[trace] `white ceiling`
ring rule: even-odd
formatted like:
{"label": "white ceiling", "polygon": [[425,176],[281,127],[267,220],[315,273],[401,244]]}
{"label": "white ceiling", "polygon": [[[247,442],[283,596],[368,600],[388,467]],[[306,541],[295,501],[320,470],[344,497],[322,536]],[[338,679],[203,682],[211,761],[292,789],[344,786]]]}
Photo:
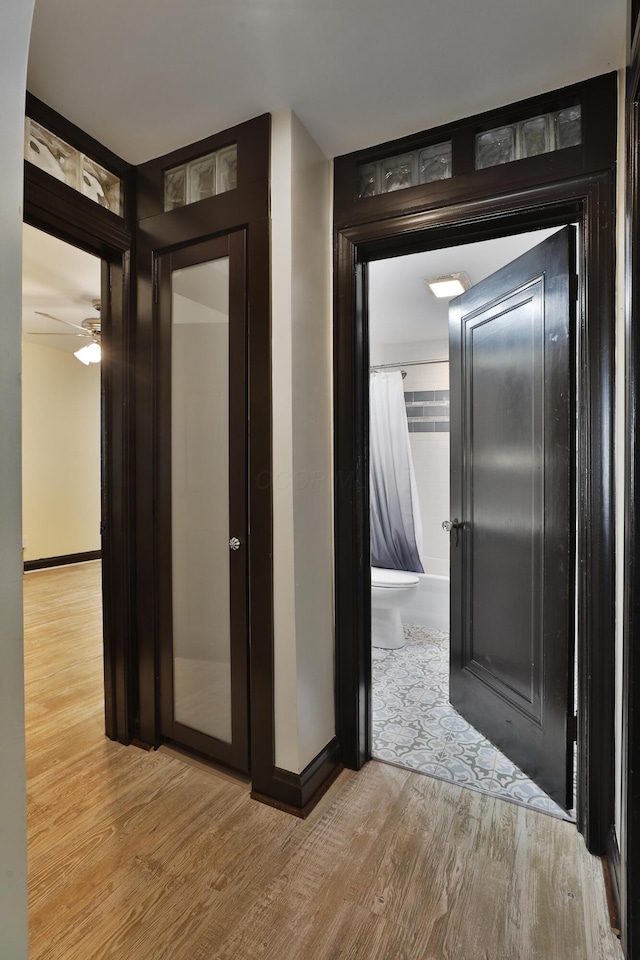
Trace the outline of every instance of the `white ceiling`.
{"label": "white ceiling", "polygon": [[[292,108],[329,157],[394,138],[612,70],[624,64],[627,0],[482,0],[320,0],[48,0],[36,0],[27,84],[31,91],[130,162],[139,163],[264,112]],[[34,315],[36,309],[77,322],[95,313],[89,304],[100,295],[99,260],[25,227],[24,321],[28,330],[59,332],[63,326]],[[403,343],[415,339],[416,323],[424,330],[424,276],[467,268],[449,251],[441,251],[433,262],[416,265],[414,278],[398,279],[409,304],[405,320],[397,320],[396,332]],[[29,340],[60,349],[76,348],[79,341],[72,336],[34,338]],[[432,329],[447,329],[441,315]],[[389,287],[389,304],[399,302]],[[402,270],[412,270],[406,257]]]}
{"label": "white ceiling", "polygon": [[466,271],[472,286],[516,258],[561,228],[556,228],[538,231],[377,261],[369,264],[369,326],[372,356],[377,356],[377,348],[398,344],[415,344],[424,341],[449,339],[448,308],[450,299],[437,299],[424,283],[424,279]]}
{"label": "white ceiling", "polygon": [[482,0],[218,0],[36,0],[27,85],[32,92],[130,162],[139,163],[263,113],[292,108],[328,156],[334,156],[466,116],[618,68],[624,64],[627,0]]}
{"label": "white ceiling", "polygon": [[[37,315],[36,310],[79,324],[84,318],[98,316],[92,305],[92,300],[100,298],[101,276],[101,262],[98,258],[25,224],[23,230],[23,336],[26,341],[50,348],[73,352],[90,341],[74,334],[73,330],[62,324]],[[37,332],[47,334],[38,337]]]}

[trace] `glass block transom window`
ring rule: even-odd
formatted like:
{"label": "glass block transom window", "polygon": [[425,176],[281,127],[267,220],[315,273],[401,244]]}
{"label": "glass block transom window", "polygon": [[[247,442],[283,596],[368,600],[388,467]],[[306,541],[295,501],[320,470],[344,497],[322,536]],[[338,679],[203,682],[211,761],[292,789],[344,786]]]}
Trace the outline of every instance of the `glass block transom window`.
{"label": "glass block transom window", "polygon": [[234,144],[184,164],[170,168],[164,172],[164,208],[165,212],[235,189],[237,185],[237,145]]}
{"label": "glass block transom window", "polygon": [[475,150],[475,167],[479,170],[580,144],[582,140],[581,123],[581,108],[579,104],[567,108],[482,132],[476,135]]}
{"label": "glass block transom window", "polygon": [[373,163],[361,164],[358,168],[358,199],[396,191],[417,185],[450,178],[452,174],[451,158],[452,154],[451,140],[405,154],[389,158]]}
{"label": "glass block transom window", "polygon": [[121,179],[64,141],[30,118],[25,119],[25,159],[32,164],[86,196],[103,207],[121,216],[122,212]]}

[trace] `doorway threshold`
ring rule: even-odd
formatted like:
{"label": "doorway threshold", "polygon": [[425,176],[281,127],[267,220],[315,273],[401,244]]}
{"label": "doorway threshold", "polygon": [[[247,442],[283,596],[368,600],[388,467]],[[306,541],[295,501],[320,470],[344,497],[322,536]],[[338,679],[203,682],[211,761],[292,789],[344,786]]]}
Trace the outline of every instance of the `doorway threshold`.
{"label": "doorway threshold", "polygon": [[250,777],[227,768],[207,758],[193,754],[173,744],[165,743],[158,748],[157,752],[207,772],[230,783],[245,787],[250,787],[251,783]]}
{"label": "doorway threshold", "polygon": [[489,741],[469,724],[449,703],[449,633],[413,625],[404,625],[405,646],[391,651],[377,648],[372,649],[373,701],[372,755],[375,759],[406,768],[572,822],[573,816],[559,806]]}

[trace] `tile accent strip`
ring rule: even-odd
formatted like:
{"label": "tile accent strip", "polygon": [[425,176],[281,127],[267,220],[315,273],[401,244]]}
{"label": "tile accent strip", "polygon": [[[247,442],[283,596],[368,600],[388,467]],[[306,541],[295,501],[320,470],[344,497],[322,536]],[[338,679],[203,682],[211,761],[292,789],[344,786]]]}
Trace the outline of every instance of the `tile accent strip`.
{"label": "tile accent strip", "polygon": [[408,391],[404,393],[409,432],[449,432],[450,426],[450,407],[449,402],[450,390],[434,390],[432,391]]}

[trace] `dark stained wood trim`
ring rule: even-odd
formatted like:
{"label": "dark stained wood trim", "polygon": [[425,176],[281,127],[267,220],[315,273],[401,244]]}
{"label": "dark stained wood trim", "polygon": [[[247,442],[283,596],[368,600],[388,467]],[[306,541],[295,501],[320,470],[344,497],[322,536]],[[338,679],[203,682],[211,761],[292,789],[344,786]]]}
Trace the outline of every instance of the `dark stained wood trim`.
{"label": "dark stained wood trim", "polygon": [[273,771],[271,787],[268,795],[252,788],[251,794],[252,798],[304,819],[309,815],[343,769],[343,765],[339,760],[339,749],[338,740],[334,737],[299,775],[276,767]]}
{"label": "dark stained wood trim", "polygon": [[[157,460],[155,485],[157,529],[156,533],[157,555],[154,559],[158,577],[157,594],[157,643],[158,647],[157,686],[159,701],[155,710],[159,717],[160,735],[164,731],[168,737],[173,729],[174,716],[173,703],[174,675],[173,644],[173,604],[171,562],[172,553],[171,492],[172,488],[171,451],[171,331],[172,310],[171,283],[171,255],[159,254],[154,264],[156,276],[156,374],[155,431]],[[223,239],[222,243],[225,253],[228,248]]]}
{"label": "dark stained wood trim", "polygon": [[[608,75],[585,84],[582,103],[585,128],[583,148],[565,151],[561,180],[550,153],[546,175],[522,162],[502,166],[499,179],[477,175],[473,191],[463,175],[447,182],[447,194],[416,187],[415,200],[406,201],[401,192],[361,202],[356,216],[351,199],[355,166],[370,155],[389,155],[389,145],[336,160],[335,224],[335,500],[338,736],[345,765],[357,769],[369,759],[370,617],[367,424],[367,336],[364,307],[366,264],[369,260],[570,222],[581,224],[583,245],[582,323],[578,335],[581,451],[578,564],[583,573],[579,579],[579,719],[580,781],[578,785],[578,825],[591,851],[604,854],[614,813],[614,680],[614,531],[613,508],[614,260],[616,105],[615,75]],[[522,116],[521,104],[509,109],[464,122],[469,126],[498,123],[505,116]],[[593,109],[606,107],[599,140]],[[548,98],[537,99],[542,109]]]}
{"label": "dark stained wood trim", "polygon": [[43,101],[27,91],[25,106],[25,114],[71,145],[84,153],[115,174],[122,176],[126,174],[130,168],[129,164],[79,127],[61,115]]}
{"label": "dark stained wood trim", "polygon": [[25,161],[25,222],[100,257],[103,261],[102,280],[103,361],[101,366],[102,416],[102,550],[104,662],[105,676],[105,726],[107,737],[127,744],[135,734],[136,700],[136,673],[133,624],[134,596],[131,587],[134,536],[131,461],[133,429],[131,326],[135,303],[131,272],[133,236],[129,226],[133,221],[135,178],[133,168],[44,104],[27,94],[27,111],[32,118],[44,124],[48,129],[122,177],[124,184],[124,217],[119,217]]}
{"label": "dark stained wood trim", "polygon": [[[265,179],[265,136],[269,137],[270,115],[264,114],[249,121],[153,160],[139,167],[138,194],[138,219],[143,220],[154,217],[162,217],[168,229],[183,233],[193,231],[196,219],[208,233],[214,216],[217,230],[225,229],[222,222],[226,214],[232,221],[225,226],[238,226],[242,221],[241,208],[249,209],[254,217],[258,208],[266,208],[269,193],[268,158]],[[238,175],[238,187],[234,190],[165,213],[163,206],[163,178],[164,170],[235,143],[237,145]]]}
{"label": "dark stained wood trim", "polygon": [[370,758],[371,714],[371,606],[370,602],[369,515],[368,448],[368,365],[364,360],[368,355],[368,332],[362,298],[366,297],[366,262],[359,263],[356,244],[342,231],[337,238],[335,253],[336,300],[334,310],[334,376],[337,389],[334,402],[335,495],[334,500],[335,547],[336,663],[336,720],[343,764],[356,771]]}
{"label": "dark stained wood trim", "polygon": [[[158,745],[161,739],[158,724],[157,573],[154,560],[158,550],[156,520],[157,494],[156,460],[157,364],[154,293],[156,255],[200,241],[226,235],[242,228],[246,239],[248,351],[248,467],[250,535],[249,554],[249,679],[251,695],[250,726],[251,773],[253,788],[267,797],[275,791],[273,623],[271,361],[269,174],[270,150],[270,119],[267,115],[146,164],[138,169],[140,200],[138,231],[138,292],[136,388],[137,402],[136,485],[141,494],[137,502],[138,558],[136,588],[138,603],[140,734],[142,741]],[[167,213],[161,211],[162,170],[230,142],[238,143],[238,189]]]}
{"label": "dark stained wood trim", "polygon": [[[45,103],[27,91],[25,109],[26,115],[37,122],[72,146],[93,159],[106,169],[118,176],[122,181],[122,216],[120,217],[79,193],[71,187],[52,178],[42,171],[38,171],[48,180],[53,180],[52,189],[57,196],[69,198],[69,202],[73,207],[74,203],[71,194],[80,200],[79,209],[95,210],[104,223],[111,223],[114,228],[118,225],[130,233],[133,229],[135,206],[131,176],[132,166],[77,126],[59,114]],[[34,171],[39,169],[26,161],[26,168]]]}
{"label": "dark stained wood trim", "polygon": [[232,736],[235,747],[232,762],[237,769],[248,772],[250,768],[249,714],[250,706],[249,661],[249,555],[248,436],[247,355],[248,351],[247,282],[247,239],[245,230],[235,230],[228,235],[229,277],[229,355],[236,358],[230,373],[229,397],[229,501],[230,535],[240,539],[240,550],[230,552],[231,587],[230,606],[233,613],[233,637],[231,647],[232,708]]}
{"label": "dark stained wood trim", "polygon": [[640,173],[640,29],[636,28],[631,47],[626,90],[627,129],[625,298],[626,316],[625,343],[627,377],[626,394],[626,420],[625,557],[622,723],[621,814],[619,842],[620,864],[619,873],[621,934],[625,956],[632,960],[640,955],[640,772],[640,553],[640,446],[638,439],[640,392],[640,192],[638,184]]}
{"label": "dark stained wood trim", "polygon": [[102,401],[102,468],[103,628],[105,639],[105,687],[110,689],[115,739],[127,744],[137,732],[137,671],[136,640],[133,630],[135,599],[132,589],[132,573],[135,532],[133,525],[134,496],[132,466],[133,429],[132,328],[134,286],[131,273],[132,251],[128,250],[113,262],[102,260],[102,346],[101,379]]}
{"label": "dark stained wood trim", "polygon": [[583,276],[587,280],[581,293],[583,309],[582,329],[578,336],[579,458],[578,497],[578,569],[583,572],[578,578],[578,727],[579,775],[577,789],[577,811],[578,827],[592,853],[604,854],[615,809],[615,719],[614,661],[615,655],[615,463],[614,436],[615,388],[614,272],[615,254],[615,180],[612,172],[596,177],[585,199]]}
{"label": "dark stained wood trim", "polygon": [[[113,251],[124,252],[130,249],[132,242],[132,232],[127,229],[123,220],[65,184],[58,181],[25,160],[24,167],[25,193],[29,194],[31,206],[39,212],[39,224],[42,229],[52,228],[52,232],[75,245],[87,247],[86,237],[91,237],[91,251],[100,256],[113,256]],[[126,174],[124,180],[131,183],[131,174]]]}
{"label": "dark stained wood trim", "polygon": [[46,558],[30,560],[24,562],[24,571],[27,572],[37,570],[98,560],[102,559],[102,551],[99,550],[78,553]]}
{"label": "dark stained wood trim", "polygon": [[[335,159],[334,217],[336,226],[343,227],[422,212],[429,208],[438,209],[463,197],[470,200],[546,183],[551,183],[614,166],[616,161],[616,116],[610,105],[616,102],[617,75],[612,73],[430,130],[420,132],[396,141],[384,143]],[[582,106],[582,145],[478,171],[474,170],[474,145],[477,132],[571,105],[579,101]],[[449,139],[453,142],[453,176],[449,179],[363,199],[357,199],[357,168],[361,164],[419,149]]]}
{"label": "dark stained wood trim", "polygon": [[135,628],[137,640],[137,668],[138,736],[143,742],[159,746],[158,729],[159,709],[157,683],[158,672],[156,635],[157,631],[157,609],[155,594],[157,578],[156,505],[155,443],[156,393],[156,335],[154,321],[154,259],[151,238],[139,230],[136,237],[136,257],[135,276],[136,290],[134,392],[135,437],[134,460],[136,555],[134,590],[136,598],[135,615]]}
{"label": "dark stained wood trim", "polygon": [[266,796],[274,793],[273,773],[275,761],[274,631],[273,592],[272,443],[271,379],[272,375],[271,320],[270,221],[266,216],[248,225],[249,329],[248,361],[249,447],[249,496],[251,548],[249,558],[251,645],[249,663],[249,678],[251,693],[251,776],[253,788]]}

